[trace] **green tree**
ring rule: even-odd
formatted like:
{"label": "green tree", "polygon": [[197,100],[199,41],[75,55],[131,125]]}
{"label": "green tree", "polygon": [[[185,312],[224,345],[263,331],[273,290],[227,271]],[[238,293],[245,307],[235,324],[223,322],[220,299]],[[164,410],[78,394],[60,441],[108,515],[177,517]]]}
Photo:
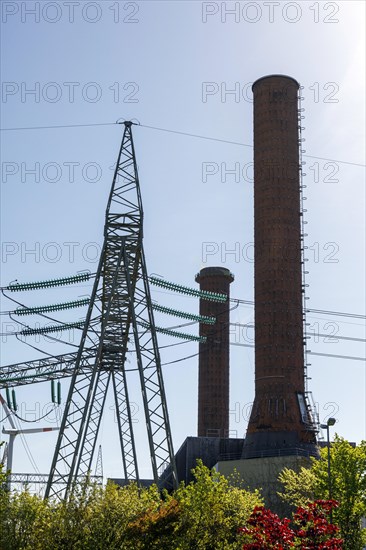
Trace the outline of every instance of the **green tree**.
{"label": "green tree", "polygon": [[66,501],[46,501],[35,495],[31,495],[26,491],[19,493],[3,490],[0,496],[0,550],[76,550],[121,550],[134,550],[138,547],[129,531],[129,525],[147,510],[158,509],[161,504],[161,496],[156,486],[146,489],[140,489],[134,483],[122,488],[110,483],[104,488],[86,482],[83,486],[76,487]]}
{"label": "green tree", "polygon": [[0,497],[1,511],[0,516],[0,550],[106,550],[162,550],[204,550],[231,550],[241,548],[238,526],[245,524],[254,507],[263,504],[258,492],[251,493],[229,483],[226,478],[213,470],[209,471],[200,461],[194,471],[195,481],[186,486],[182,483],[176,492],[170,495],[165,491],[162,495],[155,485],[149,488],[139,488],[134,483],[122,488],[110,483],[104,488],[89,483],[75,488],[66,501],[44,501],[39,497],[26,492],[19,493],[2,490]]}
{"label": "green tree", "polygon": [[179,524],[176,527],[176,541],[180,543],[173,548],[184,550],[190,549],[201,550],[228,550],[241,548],[240,537],[237,527],[246,522],[254,508],[263,503],[258,491],[252,493],[238,487],[238,480],[235,480],[236,487],[233,482],[214,470],[210,470],[203,465],[202,461],[197,461],[197,465],[193,472],[195,480],[185,487],[182,483],[174,495],[181,509]]}
{"label": "green tree", "polygon": [[164,492],[159,507],[150,506],[136,519],[132,521],[127,529],[129,540],[134,544],[133,548],[141,550],[201,550],[233,550],[242,548],[242,537],[237,528],[246,522],[255,506],[263,504],[258,492],[252,493],[233,485],[223,476],[214,470],[210,470],[203,465],[202,461],[197,461],[197,465],[193,472],[195,480],[186,486],[182,483],[178,489],[171,495]]}
{"label": "green tree", "polygon": [[92,511],[90,522],[90,526],[92,534],[92,542],[91,549],[119,549],[134,550],[138,548],[135,543],[129,525],[138,520],[138,518],[148,510],[157,511],[161,503],[161,496],[155,484],[149,488],[138,488],[135,482],[121,488],[110,482],[100,494],[100,498],[96,499],[91,505]]}
{"label": "green tree", "polygon": [[[361,519],[366,516],[366,441],[361,442],[358,446],[354,447],[341,437],[336,436],[331,446],[331,469],[332,497],[339,503],[339,507],[333,512],[333,520],[340,528],[341,535],[344,540],[344,550],[361,550],[366,543],[366,530],[361,528]],[[315,499],[327,499],[329,495],[328,488],[327,448],[322,448],[320,460],[312,459],[311,468],[307,469],[303,467],[298,472],[288,469],[283,470],[279,478],[284,487],[284,491],[279,494],[283,500],[295,506],[304,506]]]}
{"label": "green tree", "polygon": [[176,499],[168,497],[166,501],[161,501],[159,508],[152,506],[147,509],[137,518],[128,524],[126,534],[126,538],[133,549],[159,550],[163,548],[167,550],[178,548],[177,543],[177,538],[181,533],[181,524],[180,519],[181,513],[181,509]]}
{"label": "green tree", "polygon": [[38,549],[44,549],[41,543],[42,535],[46,529],[47,532],[49,524],[52,520],[50,510],[47,504],[41,498],[36,495],[32,495],[26,490],[20,493],[15,493],[11,494],[7,491],[2,494],[0,508],[0,550]]}
{"label": "green tree", "polygon": [[148,489],[138,487],[134,482],[123,488],[111,483],[104,488],[89,484],[73,491],[68,500],[54,505],[54,517],[49,529],[48,538],[52,543],[45,543],[44,550],[65,549],[102,550],[106,549],[111,550],[134,550],[138,547],[134,542],[129,531],[129,524],[137,520],[147,509],[158,509],[162,499],[155,485]]}

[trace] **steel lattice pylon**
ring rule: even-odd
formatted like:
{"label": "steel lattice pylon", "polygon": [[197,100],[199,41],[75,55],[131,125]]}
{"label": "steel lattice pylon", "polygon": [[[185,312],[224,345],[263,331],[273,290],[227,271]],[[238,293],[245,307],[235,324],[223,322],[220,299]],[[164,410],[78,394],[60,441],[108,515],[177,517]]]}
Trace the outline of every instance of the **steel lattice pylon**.
{"label": "steel lattice pylon", "polygon": [[[108,387],[112,387],[117,414],[117,420],[125,478],[139,482],[139,476],[125,366],[130,337],[134,339],[154,480],[159,484],[159,472],[167,465],[171,474],[167,484],[173,488],[177,487],[177,476],[162,374],[143,248],[143,211],[130,121],[126,122],[106,212],[104,242],[79,349],[73,362],[74,367],[64,413],[44,497],[67,497],[77,476],[86,475],[90,472]],[[54,367],[60,365],[56,359]]]}

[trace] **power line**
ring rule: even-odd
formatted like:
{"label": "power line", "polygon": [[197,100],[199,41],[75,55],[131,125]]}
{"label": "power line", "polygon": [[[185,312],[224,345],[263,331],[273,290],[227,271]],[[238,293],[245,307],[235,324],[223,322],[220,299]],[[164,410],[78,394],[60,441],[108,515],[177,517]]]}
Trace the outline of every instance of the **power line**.
{"label": "power line", "polygon": [[[21,340],[17,337],[22,335],[22,331],[13,331],[15,332],[1,333],[0,332],[0,336],[15,336],[21,342],[49,357],[53,357],[53,355],[38,348],[32,345],[24,340]],[[47,334],[47,338],[51,340],[78,348],[79,346],[70,342],[66,342],[60,338]],[[16,324],[18,324],[24,327],[29,328],[29,326],[12,317],[12,313],[16,313],[16,310],[8,312],[8,314],[11,320]],[[22,307],[23,308],[28,307],[14,298],[9,296],[2,291],[3,296],[10,300],[12,302]],[[38,315],[46,319],[62,325],[62,322],[58,320],[43,313],[38,313]]]}
{"label": "power line", "polygon": [[366,339],[362,338],[349,337],[345,336],[337,335],[331,335],[327,334],[317,333],[314,332],[313,336],[315,339],[315,337],[334,338],[332,339],[337,340],[354,341],[366,343]]}
{"label": "power line", "polygon": [[254,145],[238,142],[207,136],[174,130],[158,127],[150,126],[141,124],[139,125],[143,128],[151,129],[164,132],[191,137],[212,141],[220,142],[235,145],[247,147],[252,148]]}
{"label": "power line", "polygon": [[[350,325],[354,325],[360,327],[364,327],[364,323],[359,323],[337,319],[336,322],[339,323]],[[329,322],[329,320],[325,317],[319,317],[311,315],[311,316],[306,317],[309,319],[315,319]]]}
{"label": "power line", "polygon": [[[158,127],[151,126],[140,124],[141,127],[154,130],[176,134],[207,140],[220,142],[235,145],[253,148],[253,145],[240,142],[238,142],[206,136],[179,131]],[[357,166],[364,167],[366,166],[365,164],[351,162],[311,155],[302,154],[303,157],[314,158],[314,159],[330,161]]]}
{"label": "power line", "polygon": [[[306,308],[304,311],[307,313],[318,313],[326,315],[334,315],[344,317],[357,318],[362,319],[366,319],[366,315],[352,313],[344,312],[337,312],[328,310],[314,309],[310,308]],[[254,305],[254,301],[248,300],[238,299],[234,298],[230,298],[230,301],[233,301],[247,305]]]}
{"label": "power line", "polygon": [[[307,309],[306,312],[310,312],[352,318],[366,319],[366,316],[347,312],[338,312],[326,310],[312,309]],[[314,336],[352,341],[365,342],[366,339],[339,335],[321,334],[320,333],[315,335]],[[238,305],[243,302],[246,305],[254,305],[254,301],[231,298],[230,301],[234,302]],[[169,327],[169,329],[174,329],[192,325],[197,323],[199,321],[192,321]],[[239,327],[254,328],[254,324],[244,324],[231,322],[230,325]],[[16,336],[20,334],[19,332],[15,331],[13,332],[1,333],[0,336]],[[49,320],[62,324],[61,321],[40,313],[39,315]],[[8,299],[25,308],[26,307],[23,303],[16,301],[16,300],[5,295]],[[17,311],[13,311],[1,312],[0,314],[7,314],[11,315]],[[69,344],[60,339],[49,337],[59,342]],[[13,321],[25,326],[17,320]]]}
{"label": "power line", "polygon": [[307,355],[315,355],[319,356],[336,358],[343,359],[356,360],[366,362],[366,358],[360,357],[351,356],[345,355],[329,354],[317,352],[313,352],[309,350],[307,353],[309,354]]}
{"label": "power line", "polygon": [[182,362],[189,359],[197,356],[200,355],[200,352],[198,352],[196,353],[179,359],[164,363],[161,364],[161,366],[164,366],[180,362]]}
{"label": "power line", "polygon": [[[333,312],[326,310],[306,309],[305,312],[308,313],[317,313],[319,312],[323,314],[335,315],[348,317],[355,318],[366,319],[366,315],[337,312]],[[254,305],[254,301],[234,298],[230,298],[230,301],[236,302],[250,307]],[[175,295],[174,292],[165,291],[154,289],[153,290],[154,293],[160,293],[170,295]],[[355,324],[358,326],[363,326],[359,323],[351,323],[346,321],[342,321],[338,320],[340,322],[347,324]],[[185,298],[189,298],[193,299],[193,296],[186,295]],[[325,320],[327,319],[316,317],[310,317],[313,318]]]}
{"label": "power line", "polygon": [[[331,357],[343,359],[357,360],[359,361],[366,362],[366,358],[362,357],[354,356],[339,355],[333,354],[329,354],[317,352],[311,352],[310,349],[307,353],[308,355],[315,356]],[[230,345],[242,347],[255,348],[255,346],[250,344],[246,344],[231,342]]]}
{"label": "power line", "polygon": [[[335,340],[344,340],[362,342],[366,342],[366,338],[359,338],[346,336],[342,336],[337,334],[331,335],[333,334],[328,334],[318,333],[314,331],[315,332],[310,332],[309,337],[313,338],[318,337],[331,338]],[[246,324],[231,322],[230,325],[233,326],[241,327],[246,328],[255,328],[255,325],[251,323],[247,324]]]}
{"label": "power line", "polygon": [[[251,148],[254,146],[251,144],[207,136],[199,134],[195,134],[166,128],[133,123],[143,128],[180,135],[206,140]],[[49,129],[72,128],[82,127],[105,126],[120,124],[119,122],[115,123],[110,122],[108,123],[71,124],[64,125],[44,126],[22,127],[4,128],[0,128],[0,131],[17,131],[36,130]],[[318,156],[304,154],[301,156],[315,159],[335,162],[361,167],[365,167],[366,165],[364,164]]]}
{"label": "power line", "polygon": [[[365,315],[349,313],[347,312],[337,312],[328,310],[306,309],[306,313],[317,313],[325,315],[339,316],[344,317],[356,318],[364,320],[366,319]],[[234,301],[238,303],[242,303],[246,305],[254,305],[253,301],[237,299],[231,298],[230,301]],[[15,310],[9,310],[7,311],[0,312],[0,315],[6,315],[15,314],[18,312]],[[37,314],[48,319],[62,324],[62,322],[50,317],[40,313]],[[192,322],[184,324],[186,325],[194,324],[199,321],[192,321]],[[153,291],[155,292],[159,292],[167,294],[175,294],[173,293],[158,291]],[[184,326],[183,324],[179,326]],[[12,299],[8,297],[8,295],[7,298]]]}
{"label": "power line", "polygon": [[13,415],[19,420],[26,423],[31,423],[38,422],[42,420],[48,416],[52,413],[53,413],[56,407],[56,405],[54,405],[54,408],[53,408],[42,416],[37,419],[33,420],[29,420],[22,418],[13,411],[12,412]]}
{"label": "power line", "polygon": [[366,319],[366,316],[364,315],[349,313],[323,310],[311,309],[306,309],[306,312],[318,313],[323,314],[340,316],[347,317],[363,319]]}
{"label": "power line", "polygon": [[15,417],[14,421],[16,426],[19,431],[19,435],[21,436],[21,440],[24,448],[29,459],[35,471],[35,472],[39,473],[39,470],[31,452],[30,448],[29,448],[27,440],[24,434],[22,433],[20,423],[17,417]]}
{"label": "power line", "polygon": [[[329,357],[333,357],[343,359],[347,359],[360,361],[365,362],[366,358],[354,356],[350,356],[330,354],[321,353],[308,351],[308,355],[312,355]],[[163,362],[161,366],[169,365],[184,361],[197,356],[200,355],[200,352],[184,357],[179,359],[164,363]],[[254,349],[255,346],[250,344],[244,344],[240,343],[230,342],[230,345],[242,347],[246,347]],[[137,370],[136,368],[132,370]]]}
{"label": "power line", "polygon": [[84,127],[103,126],[116,125],[116,123],[113,123],[109,122],[107,123],[100,123],[78,124],[55,125],[46,126],[42,126],[22,127],[4,128],[0,128],[0,131],[12,131],[37,130],[50,129],[71,128]]}

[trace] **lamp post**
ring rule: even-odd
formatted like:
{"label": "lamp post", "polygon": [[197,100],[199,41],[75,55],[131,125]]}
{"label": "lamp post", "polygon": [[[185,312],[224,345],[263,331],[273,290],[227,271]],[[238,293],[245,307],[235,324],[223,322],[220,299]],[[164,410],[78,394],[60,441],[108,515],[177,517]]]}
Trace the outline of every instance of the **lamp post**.
{"label": "lamp post", "polygon": [[[327,420],[327,424],[321,424],[320,427],[322,429],[326,429],[327,433],[327,445],[328,467],[328,486],[329,500],[332,500],[332,486],[331,473],[330,452],[330,446],[329,427],[334,425],[336,423],[336,419],[331,417]],[[330,523],[332,523],[332,508],[330,511]]]}

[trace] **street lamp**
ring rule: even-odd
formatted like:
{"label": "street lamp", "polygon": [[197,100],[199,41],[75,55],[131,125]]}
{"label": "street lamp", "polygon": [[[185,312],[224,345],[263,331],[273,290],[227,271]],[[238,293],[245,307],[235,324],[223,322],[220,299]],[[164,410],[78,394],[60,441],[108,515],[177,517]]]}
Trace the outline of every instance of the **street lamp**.
{"label": "street lamp", "polygon": [[[327,433],[327,441],[328,463],[328,486],[329,500],[332,500],[332,485],[331,474],[330,453],[330,446],[329,427],[334,425],[336,423],[336,419],[331,417],[327,420],[327,424],[321,424],[320,427],[322,429],[326,429]],[[332,507],[330,510],[330,523],[332,523]]]}

